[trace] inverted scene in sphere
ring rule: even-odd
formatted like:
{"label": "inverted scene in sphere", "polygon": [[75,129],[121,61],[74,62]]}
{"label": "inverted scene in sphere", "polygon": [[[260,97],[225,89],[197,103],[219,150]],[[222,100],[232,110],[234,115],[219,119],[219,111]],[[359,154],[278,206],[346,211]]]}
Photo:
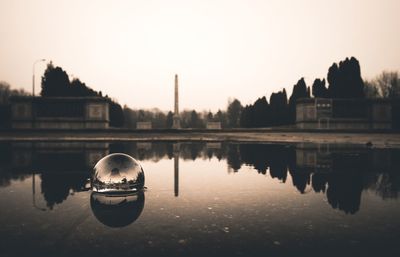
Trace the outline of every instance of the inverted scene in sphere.
{"label": "inverted scene in sphere", "polygon": [[92,189],[94,192],[105,193],[120,193],[136,191],[143,189],[145,180],[144,172],[140,164],[135,159],[128,155],[121,153],[114,153],[107,156],[98,161],[93,170]]}

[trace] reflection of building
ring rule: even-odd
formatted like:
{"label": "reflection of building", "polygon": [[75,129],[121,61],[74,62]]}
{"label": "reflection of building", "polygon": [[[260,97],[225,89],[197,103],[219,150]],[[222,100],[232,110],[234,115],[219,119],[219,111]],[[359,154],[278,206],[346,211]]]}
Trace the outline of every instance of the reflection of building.
{"label": "reflection of building", "polygon": [[98,161],[109,153],[109,143],[97,142],[37,142],[33,143],[29,142],[12,143],[12,160],[13,166],[17,169],[32,168],[39,173],[48,171],[52,172],[57,171],[69,171],[78,172],[82,171],[89,174],[89,172]]}
{"label": "reflection of building", "polygon": [[373,170],[377,169],[381,171],[385,171],[390,169],[391,161],[392,158],[389,150],[385,149],[376,149],[372,150],[365,148],[361,148],[355,149],[350,146],[343,146],[338,149],[338,146],[326,144],[313,144],[309,145],[305,144],[301,144],[296,147],[296,167],[303,169],[307,169],[313,172],[331,172],[336,171],[336,172],[360,170]]}
{"label": "reflection of building", "polygon": [[296,123],[298,128],[307,129],[388,129],[392,128],[392,105],[390,101],[386,100],[344,99],[311,98],[298,100],[296,107]]}
{"label": "reflection of building", "polygon": [[57,129],[91,129],[108,128],[109,124],[109,106],[107,98],[93,97],[13,97],[11,100],[11,124],[12,128],[34,128]]}
{"label": "reflection of building", "polygon": [[222,145],[221,142],[207,142],[206,144],[206,148],[209,149],[221,149]]}
{"label": "reflection of building", "polygon": [[181,128],[179,110],[179,102],[178,85],[178,75],[175,75],[175,85],[174,100],[175,98],[174,105],[174,111],[173,120],[173,124],[172,128],[176,129],[180,129]]}
{"label": "reflection of building", "polygon": [[137,149],[141,149],[149,151],[151,151],[152,147],[152,143],[150,142],[138,142],[137,144],[136,142]]}

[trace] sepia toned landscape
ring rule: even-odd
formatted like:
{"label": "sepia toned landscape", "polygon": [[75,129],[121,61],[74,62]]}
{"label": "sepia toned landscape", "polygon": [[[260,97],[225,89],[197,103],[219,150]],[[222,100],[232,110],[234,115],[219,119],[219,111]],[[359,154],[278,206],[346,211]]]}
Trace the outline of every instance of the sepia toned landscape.
{"label": "sepia toned landscape", "polygon": [[146,1],[0,0],[0,180],[0,256],[376,256],[399,256],[400,217],[400,41],[398,12],[400,4],[397,0],[280,1],[218,0],[214,1],[152,0]]}

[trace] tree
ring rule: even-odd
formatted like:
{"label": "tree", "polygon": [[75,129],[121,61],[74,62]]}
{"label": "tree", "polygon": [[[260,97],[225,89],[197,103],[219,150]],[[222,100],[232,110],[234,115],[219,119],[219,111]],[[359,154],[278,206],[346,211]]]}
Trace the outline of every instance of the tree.
{"label": "tree", "polygon": [[10,84],[4,81],[0,81],[0,104],[9,104],[9,98],[13,96],[25,96],[29,95],[25,90],[21,89],[11,89],[11,88]]}
{"label": "tree", "polygon": [[170,111],[169,111],[166,117],[166,128],[172,128],[173,124],[173,113]]}
{"label": "tree", "polygon": [[137,112],[131,109],[127,106],[125,105],[123,109],[124,121],[124,126],[127,128],[132,128],[130,129],[136,128],[137,116]]}
{"label": "tree", "polygon": [[74,78],[71,82],[70,87],[70,91],[69,89],[68,95],[77,97],[82,96],[102,96],[101,92],[97,92],[86,86],[86,84],[82,82],[77,78]]}
{"label": "tree", "polygon": [[308,89],[306,84],[304,78],[301,78],[293,87],[292,94],[289,100],[289,103],[293,103],[294,102],[298,99],[303,98],[308,98],[310,97]]}
{"label": "tree", "polygon": [[327,77],[329,85],[328,89],[330,97],[335,98],[361,98],[365,97],[364,90],[364,83],[361,77],[360,65],[357,59],[353,57],[347,58],[339,63],[339,66],[335,63],[329,68]]}
{"label": "tree", "polygon": [[251,117],[250,119],[251,113],[250,106],[248,105],[246,105],[242,110],[240,118],[240,126],[246,128],[251,127]]}
{"label": "tree", "polygon": [[138,122],[142,122],[145,121],[145,111],[141,109],[138,111]]}
{"label": "tree", "polygon": [[296,103],[298,99],[305,98],[310,98],[310,93],[304,80],[304,78],[302,78],[293,86],[292,95],[290,96],[289,103],[289,122],[293,125],[296,121]]}
{"label": "tree", "polygon": [[192,110],[192,111],[190,115],[190,121],[188,125],[190,126],[188,127],[194,128],[198,128],[200,127],[200,123],[199,116],[195,110]]}
{"label": "tree", "polygon": [[327,98],[329,97],[329,93],[328,90],[325,85],[326,83],[325,79],[321,80],[319,79],[315,79],[312,86],[312,93],[314,97],[319,98]]}
{"label": "tree", "polygon": [[124,113],[121,106],[117,103],[113,101],[110,101],[109,104],[109,110],[110,122],[110,126],[115,127],[122,127],[124,124]]}
{"label": "tree", "polygon": [[364,93],[366,97],[370,99],[382,97],[381,96],[379,92],[378,88],[374,82],[372,81],[364,81]]}
{"label": "tree", "polygon": [[214,118],[212,112],[210,112],[212,111],[208,112],[207,117],[207,121],[213,121]]}
{"label": "tree", "polygon": [[397,71],[383,71],[375,80],[374,82],[382,97],[385,98],[400,98],[400,81],[399,76]]}
{"label": "tree", "polygon": [[239,127],[240,123],[240,118],[241,112],[243,108],[239,100],[235,99],[233,101],[229,101],[227,110],[227,114],[228,122],[227,120],[228,126],[229,127],[233,127],[231,128]]}
{"label": "tree", "polygon": [[0,127],[3,128],[9,128],[11,125],[11,114],[10,97],[15,96],[19,96],[30,95],[22,89],[16,90],[18,89],[11,89],[11,87],[9,83],[2,81],[0,81]]}
{"label": "tree", "polygon": [[284,88],[283,90],[276,93],[272,93],[270,97],[270,103],[271,125],[274,125],[272,126],[288,124],[288,103],[287,98],[286,91]]}
{"label": "tree", "polygon": [[214,116],[214,120],[217,121],[221,122],[221,127],[223,128],[227,127],[227,116],[226,112],[224,112],[220,110],[218,110],[216,114]]}
{"label": "tree", "polygon": [[257,99],[254,104],[250,110],[251,114],[250,115],[250,124],[252,124],[252,127],[267,127],[272,124],[271,123],[270,114],[270,110],[268,102],[265,96],[264,97]]}
{"label": "tree", "polygon": [[11,91],[10,86],[7,82],[1,81],[0,82],[0,104],[8,104],[10,96],[11,96]]}
{"label": "tree", "polygon": [[62,68],[58,67],[54,67],[54,66],[51,61],[47,66],[47,70],[46,68],[43,78],[42,76],[42,85],[41,96],[47,97],[54,96],[71,96],[71,92],[69,91],[70,85],[70,83],[68,75]]}

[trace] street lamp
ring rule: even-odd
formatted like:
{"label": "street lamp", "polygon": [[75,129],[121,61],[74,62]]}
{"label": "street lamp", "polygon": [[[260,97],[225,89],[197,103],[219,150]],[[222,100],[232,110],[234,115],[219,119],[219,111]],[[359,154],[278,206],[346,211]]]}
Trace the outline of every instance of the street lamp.
{"label": "street lamp", "polygon": [[32,96],[35,96],[35,65],[40,62],[44,62],[47,60],[45,59],[40,59],[36,60],[33,64],[33,68],[32,71],[33,69],[32,74],[33,72],[32,81]]}

